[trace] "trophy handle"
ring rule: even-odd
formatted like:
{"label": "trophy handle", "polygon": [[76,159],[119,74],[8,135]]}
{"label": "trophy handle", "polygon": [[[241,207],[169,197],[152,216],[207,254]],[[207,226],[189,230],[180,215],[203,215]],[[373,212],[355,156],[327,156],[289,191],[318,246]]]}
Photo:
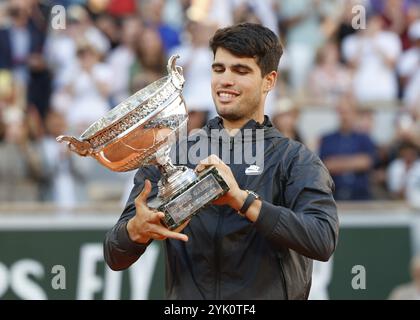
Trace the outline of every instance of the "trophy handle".
{"label": "trophy handle", "polygon": [[74,137],[70,136],[65,136],[61,135],[56,138],[57,143],[58,142],[67,142],[68,147],[71,151],[75,152],[81,156],[87,156],[91,155],[91,146],[89,142],[85,141],[80,141]]}
{"label": "trophy handle", "polygon": [[185,81],[184,77],[183,76],[183,71],[182,67],[176,65],[176,60],[181,56],[177,55],[172,55],[168,61],[167,68],[168,73],[171,77],[172,83],[174,84],[177,89],[181,90]]}

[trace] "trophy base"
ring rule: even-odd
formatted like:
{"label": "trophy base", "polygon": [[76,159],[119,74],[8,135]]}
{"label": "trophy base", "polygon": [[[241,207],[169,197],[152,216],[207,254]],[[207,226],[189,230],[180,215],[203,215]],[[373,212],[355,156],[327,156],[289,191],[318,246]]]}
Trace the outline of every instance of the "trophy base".
{"label": "trophy base", "polygon": [[225,194],[230,189],[215,167],[211,167],[199,173],[197,178],[180,190],[174,195],[168,199],[157,197],[148,202],[148,206],[164,213],[165,217],[162,219],[162,223],[171,230],[175,229],[193,216],[198,213],[199,209],[207,205],[214,200]]}

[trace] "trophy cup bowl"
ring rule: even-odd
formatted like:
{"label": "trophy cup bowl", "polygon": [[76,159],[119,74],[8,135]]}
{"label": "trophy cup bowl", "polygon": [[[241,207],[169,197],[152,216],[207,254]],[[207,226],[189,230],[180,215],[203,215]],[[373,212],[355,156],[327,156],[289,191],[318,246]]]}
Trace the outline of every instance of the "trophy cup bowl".
{"label": "trophy cup bowl", "polygon": [[161,178],[158,183],[158,193],[156,197],[148,201],[148,206],[165,213],[165,217],[162,222],[170,229],[174,229],[199,211],[199,209],[226,193],[229,189],[226,183],[220,175],[214,166],[198,174],[193,170],[185,166],[174,166],[169,156],[171,145],[176,142],[177,135],[187,124],[188,116],[185,102],[182,96],[182,91],[184,80],[181,67],[176,66],[176,60],[179,56],[175,55],[170,57],[167,67],[168,75],[150,84],[137,92],[116,106],[100,119],[87,128],[78,139],[71,136],[57,136],[57,142],[66,142],[70,150],[81,156],[89,156],[95,158],[100,164],[113,171],[122,172],[134,170],[147,165],[157,165],[161,173]]}

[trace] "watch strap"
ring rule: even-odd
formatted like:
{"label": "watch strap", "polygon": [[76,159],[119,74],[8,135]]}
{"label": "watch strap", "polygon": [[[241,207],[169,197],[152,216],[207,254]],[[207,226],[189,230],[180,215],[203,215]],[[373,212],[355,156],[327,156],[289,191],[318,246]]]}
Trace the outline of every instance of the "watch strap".
{"label": "watch strap", "polygon": [[255,200],[259,198],[255,193],[251,192],[248,190],[245,191],[249,194],[248,195],[242,207],[239,209],[238,213],[243,216],[245,216],[245,214],[251,205]]}

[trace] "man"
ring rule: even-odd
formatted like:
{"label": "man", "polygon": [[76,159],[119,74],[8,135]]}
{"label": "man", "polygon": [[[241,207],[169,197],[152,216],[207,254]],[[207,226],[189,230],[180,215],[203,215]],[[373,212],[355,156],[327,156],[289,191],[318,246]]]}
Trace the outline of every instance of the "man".
{"label": "man", "polygon": [[[137,260],[153,240],[165,240],[166,262],[166,294],[168,299],[307,299],[311,285],[312,259],[327,261],[336,247],[338,232],[338,221],[335,203],[332,196],[333,182],[320,160],[302,145],[284,137],[274,128],[264,113],[264,102],[269,91],[274,87],[277,76],[277,69],[282,50],[278,40],[273,32],[259,25],[246,23],[218,30],[210,42],[214,55],[212,67],[212,94],[219,117],[212,119],[198,135],[206,135],[208,140],[190,138],[188,142],[189,151],[197,143],[207,142],[209,146],[229,144],[229,166],[216,155],[201,155],[202,159],[196,167],[198,172],[213,164],[228,183],[230,190],[210,206],[202,209],[195,217],[175,231],[168,230],[160,223],[163,213],[150,210],[146,204],[147,198],[156,194],[156,183],[159,178],[158,169],[149,167],[138,170],[135,180],[135,184],[126,207],[119,221],[107,235],[105,242],[105,259],[113,270],[124,270]],[[231,160],[250,150],[254,150],[259,145],[263,145],[264,169],[257,175],[247,175],[252,164]],[[214,139],[214,131],[224,129],[230,133],[228,137],[221,135],[219,139]],[[240,139],[244,130],[251,130],[253,134]],[[252,190],[258,194],[258,199],[246,190]],[[258,134],[257,130],[262,130],[263,135]],[[195,167],[190,161],[187,166]]]}
{"label": "man", "polygon": [[411,281],[408,283],[402,284],[396,287],[392,290],[388,299],[391,300],[420,300],[420,256],[417,255],[412,257],[410,264]]}
{"label": "man", "polygon": [[337,108],[338,117],[340,122],[339,129],[322,137],[320,145],[320,157],[323,161],[331,174],[335,184],[334,198],[338,200],[369,200],[372,198],[369,177],[375,162],[375,145],[367,134],[354,129],[357,121],[357,110],[350,100],[344,96],[341,99]]}
{"label": "man", "polygon": [[[47,24],[44,18],[50,14],[51,10],[46,6],[41,4],[36,1],[9,1],[7,9],[10,20],[10,25],[0,26],[0,69],[6,69],[12,71],[15,79],[19,84],[26,86],[27,98],[27,106],[34,106],[42,118],[45,117],[49,102],[50,93],[50,75],[43,56],[43,52],[45,36],[47,32]],[[45,10],[49,13],[44,16]]]}

